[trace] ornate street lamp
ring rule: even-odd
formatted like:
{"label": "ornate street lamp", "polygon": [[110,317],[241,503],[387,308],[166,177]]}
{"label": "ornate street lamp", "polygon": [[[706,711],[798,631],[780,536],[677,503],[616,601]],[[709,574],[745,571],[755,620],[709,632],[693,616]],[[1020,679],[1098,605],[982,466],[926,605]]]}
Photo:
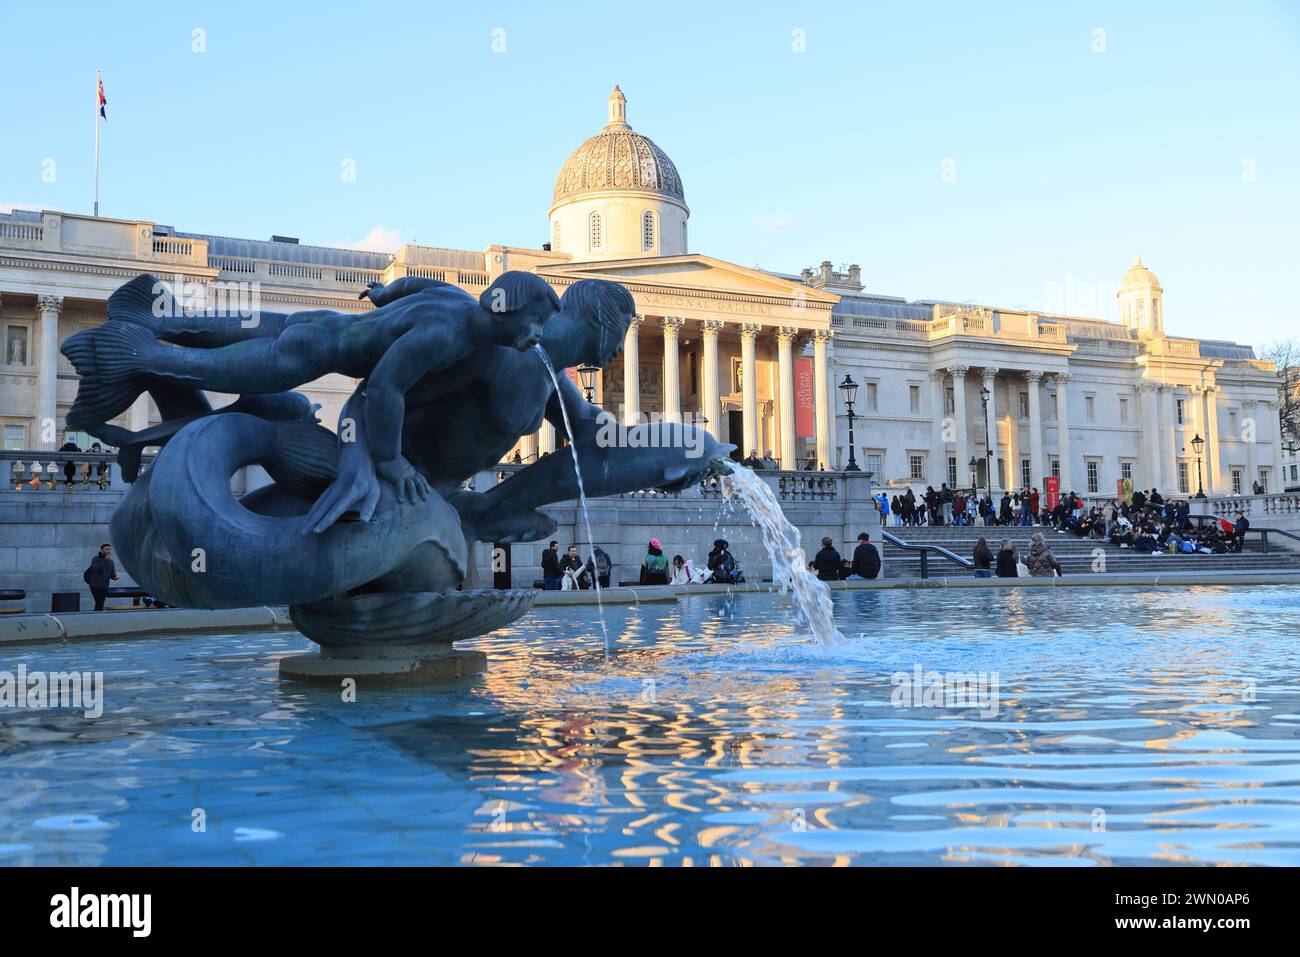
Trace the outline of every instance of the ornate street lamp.
{"label": "ornate street lamp", "polygon": [[848,420],[848,435],[849,459],[844,471],[862,471],[856,462],[854,447],[854,429],[853,425],[855,417],[853,406],[858,384],[852,380],[851,376],[846,373],[845,380],[839,385],[846,407],[846,412]]}
{"label": "ornate street lamp", "polygon": [[1194,437],[1190,443],[1196,456],[1197,466],[1198,490],[1194,498],[1201,499],[1206,498],[1203,488],[1202,475],[1202,455],[1204,444],[1204,440],[1200,437],[1198,432]]}
{"label": "ornate street lamp", "polygon": [[[986,484],[988,495],[991,501],[991,482],[993,463],[993,453],[995,438],[995,432],[989,431],[986,443]],[[988,415],[988,403],[992,395],[991,391],[986,387],[982,387],[979,393],[983,409],[983,415],[987,431]]]}
{"label": "ornate street lamp", "polygon": [[968,464],[971,478],[972,490],[977,493],[977,470],[978,462],[975,456],[972,456]]}
{"label": "ornate street lamp", "polygon": [[584,363],[577,368],[585,394],[586,400],[589,404],[594,402],[594,396],[595,378],[600,369],[595,366],[590,364]]}

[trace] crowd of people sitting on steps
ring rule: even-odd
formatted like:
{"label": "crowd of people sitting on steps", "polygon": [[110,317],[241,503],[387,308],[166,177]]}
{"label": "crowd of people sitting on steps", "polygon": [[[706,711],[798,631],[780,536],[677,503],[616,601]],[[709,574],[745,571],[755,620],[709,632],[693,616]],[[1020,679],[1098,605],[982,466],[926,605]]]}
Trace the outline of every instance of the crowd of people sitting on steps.
{"label": "crowd of people sitting on steps", "polygon": [[[658,538],[650,538],[645,556],[639,568],[638,585],[695,584],[739,584],[745,582],[744,570],[729,549],[729,543],[724,539],[716,539],[703,567],[680,554],[668,559]],[[609,588],[613,564],[609,554],[596,545],[592,556],[583,562],[577,544],[570,545],[564,555],[560,555],[558,541],[552,540],[542,554],[542,587],[546,590],[580,590],[593,588],[593,580],[601,588]]]}

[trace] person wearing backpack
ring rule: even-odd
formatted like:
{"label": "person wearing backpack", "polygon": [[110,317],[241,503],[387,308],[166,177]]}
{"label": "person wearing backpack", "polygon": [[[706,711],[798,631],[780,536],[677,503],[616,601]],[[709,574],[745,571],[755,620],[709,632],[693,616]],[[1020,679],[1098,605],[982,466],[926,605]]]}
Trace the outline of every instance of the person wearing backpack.
{"label": "person wearing backpack", "polygon": [[670,583],[667,559],[664,555],[658,538],[652,538],[649,543],[646,557],[641,567],[640,584],[645,585],[665,585]]}
{"label": "person wearing backpack", "polygon": [[105,543],[100,546],[99,552],[93,557],[89,566],[83,574],[83,581],[88,585],[94,601],[94,610],[103,612],[110,581],[119,580],[112,557],[111,544]]}
{"label": "person wearing backpack", "polygon": [[714,583],[731,584],[735,583],[736,561],[728,550],[729,544],[725,539],[718,539],[713,543],[714,547],[707,557],[707,566],[712,574],[710,581]]}

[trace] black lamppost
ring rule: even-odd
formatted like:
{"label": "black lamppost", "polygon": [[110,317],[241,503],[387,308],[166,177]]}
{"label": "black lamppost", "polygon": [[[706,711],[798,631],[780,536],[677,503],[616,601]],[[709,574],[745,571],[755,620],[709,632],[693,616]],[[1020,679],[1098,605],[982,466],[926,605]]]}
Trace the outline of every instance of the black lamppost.
{"label": "black lamppost", "polygon": [[1204,445],[1204,440],[1200,437],[1198,432],[1194,437],[1190,443],[1196,456],[1197,465],[1198,487],[1198,491],[1194,497],[1198,499],[1202,499],[1206,498],[1203,488],[1202,475],[1202,453]]}
{"label": "black lamppost", "polygon": [[844,471],[862,471],[856,462],[854,447],[854,430],[853,425],[855,417],[853,406],[858,384],[852,380],[851,376],[846,373],[845,380],[839,385],[846,407],[846,412],[848,420],[848,443],[849,459]]}
{"label": "black lamppost", "polygon": [[585,363],[579,366],[577,370],[579,374],[585,394],[586,401],[590,404],[594,402],[595,375],[600,371],[598,367]]}
{"label": "black lamppost", "polygon": [[975,456],[972,456],[968,464],[970,473],[973,492],[977,494],[978,490],[977,483],[977,470],[978,462]]}
{"label": "black lamppost", "polygon": [[979,393],[982,402],[983,416],[988,434],[986,444],[986,485],[991,502],[991,486],[994,443],[997,435],[988,427],[988,403],[992,395],[988,387],[982,387]]}

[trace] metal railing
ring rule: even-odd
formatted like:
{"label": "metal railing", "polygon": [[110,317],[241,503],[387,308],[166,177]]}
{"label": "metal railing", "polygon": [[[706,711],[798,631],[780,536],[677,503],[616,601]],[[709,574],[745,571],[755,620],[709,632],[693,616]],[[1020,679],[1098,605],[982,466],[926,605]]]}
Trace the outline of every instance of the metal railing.
{"label": "metal railing", "polygon": [[[1265,555],[1270,553],[1269,534],[1280,536],[1291,540],[1300,543],[1300,535],[1287,530],[1270,527],[1259,527],[1252,525],[1244,533],[1248,535],[1253,532],[1259,534],[1261,542],[1262,551]],[[1194,514],[1187,517],[1200,525],[1207,521],[1211,521],[1220,523],[1225,522],[1235,527],[1236,523],[1229,519],[1213,514]]]}
{"label": "metal railing", "polygon": [[928,553],[933,552],[939,556],[967,570],[974,570],[973,561],[960,556],[945,547],[932,544],[910,543],[881,528],[880,534],[883,539],[898,548],[909,551],[916,551],[920,553],[920,577],[924,579],[929,578]]}

